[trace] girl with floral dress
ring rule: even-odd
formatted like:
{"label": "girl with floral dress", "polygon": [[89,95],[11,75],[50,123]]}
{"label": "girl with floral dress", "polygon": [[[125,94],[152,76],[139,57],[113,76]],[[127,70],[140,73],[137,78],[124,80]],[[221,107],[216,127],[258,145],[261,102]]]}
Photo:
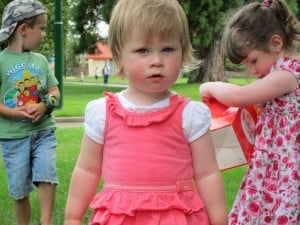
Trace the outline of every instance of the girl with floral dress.
{"label": "girl with floral dress", "polygon": [[[182,68],[198,66],[198,61],[193,56],[188,34],[187,18],[177,0],[119,0],[112,13],[109,32],[109,42],[114,60],[121,74],[128,78],[129,87],[119,93],[105,93],[105,97],[92,101],[87,105],[85,119],[85,129],[80,154],[72,176],[65,215],[65,225],[81,225],[83,217],[89,205],[93,210],[90,225],[227,225],[227,213],[222,180],[217,164],[210,132],[210,113],[204,103],[193,101],[169,90],[178,77]],[[94,197],[101,176],[103,180],[103,189]]]}
{"label": "girl with floral dress", "polygon": [[225,30],[224,39],[227,56],[233,63],[246,65],[251,74],[255,75],[258,79],[250,84],[243,86],[220,82],[209,82],[200,86],[200,94],[203,100],[215,99],[229,106],[241,107],[256,104],[260,104],[260,113],[256,128],[255,150],[232,209],[229,215],[229,225],[263,225],[268,224],[285,225],[300,225],[300,118],[299,114],[300,108],[300,55],[296,50],[295,41],[300,41],[300,25],[296,18],[283,0],[268,1],[249,3],[232,16]]}

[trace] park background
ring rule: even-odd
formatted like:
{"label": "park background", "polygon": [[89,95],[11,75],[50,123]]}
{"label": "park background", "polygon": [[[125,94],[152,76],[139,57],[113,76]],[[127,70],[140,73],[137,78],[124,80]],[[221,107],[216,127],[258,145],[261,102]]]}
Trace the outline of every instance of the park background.
{"label": "park background", "polygon": [[[39,51],[51,61],[58,57],[64,59],[59,72],[55,74],[61,82],[62,102],[60,109],[54,112],[57,118],[83,117],[86,104],[91,100],[102,96],[103,91],[117,92],[123,89],[119,84],[127,85],[126,79],[121,79],[112,75],[109,79],[109,85],[104,86],[100,82],[96,84],[94,78],[94,74],[86,74],[83,84],[79,82],[79,72],[88,65],[84,55],[95,53],[95,43],[100,42],[107,43],[107,25],[109,21],[110,13],[116,0],[40,0],[48,9],[49,22],[46,29],[47,35],[44,42]],[[237,83],[242,85],[252,81],[243,67],[231,64],[224,55],[221,39],[223,29],[231,12],[236,8],[252,1],[246,0],[203,0],[199,1],[191,0],[178,0],[187,15],[190,28],[190,35],[195,54],[203,62],[199,69],[190,73],[184,73],[172,89],[178,93],[199,101],[198,90],[200,84],[207,81],[222,80]],[[66,128],[62,127],[56,131],[59,144],[57,150],[57,166],[60,183],[57,187],[57,193],[54,212],[54,225],[63,225],[64,211],[70,178],[79,152],[83,127],[76,127]],[[0,160],[0,225],[15,225],[15,221],[12,202],[7,192],[7,182],[2,160]],[[228,210],[230,210],[242,178],[245,172],[246,166],[243,166],[221,172],[224,180]],[[33,215],[32,224],[37,225],[39,216],[36,190],[32,195],[32,209]],[[285,0],[299,19],[300,15],[300,0]],[[55,28],[56,24],[61,24],[63,31],[62,39],[55,39]],[[56,4],[62,4],[62,21],[56,21]],[[1,17],[5,5],[12,0],[0,0],[0,13]],[[62,46],[59,52],[54,52],[55,46],[59,41]],[[0,49],[4,49],[7,43],[1,42]],[[88,222],[89,211],[85,217],[84,224]],[[101,189],[101,183],[98,188]]]}

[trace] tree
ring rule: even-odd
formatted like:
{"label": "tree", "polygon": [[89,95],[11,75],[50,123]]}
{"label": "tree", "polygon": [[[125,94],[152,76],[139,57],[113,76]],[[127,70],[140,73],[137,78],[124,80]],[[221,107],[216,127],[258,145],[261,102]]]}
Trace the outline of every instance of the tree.
{"label": "tree", "polygon": [[[95,48],[95,42],[102,39],[97,31],[97,26],[100,21],[107,21],[108,17],[105,19],[103,19],[103,8],[113,4],[113,1],[99,0],[76,0],[72,6],[72,13],[73,17],[72,20],[74,21],[75,25],[73,29],[73,33],[80,36],[77,45],[74,49],[75,53],[79,54],[82,53],[93,53]],[[106,4],[103,3],[106,2]]]}
{"label": "tree", "polygon": [[222,35],[223,23],[227,14],[229,9],[235,8],[243,3],[243,1],[235,0],[225,1],[221,0],[211,1],[198,1],[189,0],[191,1],[183,0],[181,2],[189,20],[191,41],[197,55],[203,62],[200,68],[189,76],[188,82],[200,82],[220,80],[224,80],[226,79],[224,67],[224,55],[220,40]]}
{"label": "tree", "polygon": [[[191,74],[189,76],[188,82],[200,82],[220,80],[226,80],[225,71],[225,62],[223,49],[221,45],[221,40],[224,24],[229,13],[236,8],[244,4],[253,1],[227,0],[213,0],[215,1],[207,0],[196,1],[194,0],[178,0],[182,6],[188,18],[190,29],[190,33],[191,41],[197,57],[203,61],[202,65],[199,70],[195,71]],[[99,38],[93,29],[99,20],[103,20],[109,23],[109,19],[115,0],[97,0],[95,4],[95,0],[78,0],[75,22],[77,25],[76,29],[81,36],[81,43],[78,49],[79,52],[89,51],[93,51],[95,41]],[[288,0],[287,2],[296,13],[300,14],[298,10],[300,5],[297,0]],[[93,39],[89,36],[93,34]]]}
{"label": "tree", "polygon": [[[220,47],[220,32],[224,15],[228,8],[237,6],[242,1],[236,0],[232,0],[224,2],[223,0],[209,1],[179,0],[189,20],[191,41],[195,51],[196,56],[200,58],[203,62],[203,63],[200,69],[189,76],[189,82],[212,80],[210,79],[217,80],[224,77],[224,61],[222,51]],[[102,0],[96,1],[99,5],[95,9],[95,1],[91,0],[78,0],[74,20],[77,25],[76,30],[80,35],[81,39],[78,48],[78,52],[86,51],[89,52],[93,51],[95,41],[99,38],[93,29],[99,20],[103,20],[109,22],[111,11],[116,1]]]}

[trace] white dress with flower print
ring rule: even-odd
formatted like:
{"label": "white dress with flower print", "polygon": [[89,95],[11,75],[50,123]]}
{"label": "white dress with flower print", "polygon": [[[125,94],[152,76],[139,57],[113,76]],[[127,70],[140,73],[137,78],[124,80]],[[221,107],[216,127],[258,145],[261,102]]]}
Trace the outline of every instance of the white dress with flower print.
{"label": "white dress with flower print", "polygon": [[261,106],[261,112],[256,127],[256,133],[255,150],[248,169],[244,178],[232,209],[229,215],[229,225],[300,225],[300,116],[300,60],[286,58],[282,58],[273,66],[272,70],[283,70],[290,71],[296,78],[299,84],[297,89],[293,92],[267,102]]}

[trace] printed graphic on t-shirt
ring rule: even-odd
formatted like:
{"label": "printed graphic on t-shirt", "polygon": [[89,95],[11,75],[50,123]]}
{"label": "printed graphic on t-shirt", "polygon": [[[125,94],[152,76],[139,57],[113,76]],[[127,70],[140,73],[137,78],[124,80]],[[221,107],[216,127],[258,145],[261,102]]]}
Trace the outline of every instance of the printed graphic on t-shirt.
{"label": "printed graphic on t-shirt", "polygon": [[10,88],[8,90],[5,94],[4,99],[5,97],[5,105],[12,108],[23,106],[30,104],[38,103],[40,100],[40,96],[42,96],[44,92],[44,76],[42,71],[38,68],[36,68],[32,65],[21,66],[19,65],[7,71],[6,75],[9,76],[9,84]]}

